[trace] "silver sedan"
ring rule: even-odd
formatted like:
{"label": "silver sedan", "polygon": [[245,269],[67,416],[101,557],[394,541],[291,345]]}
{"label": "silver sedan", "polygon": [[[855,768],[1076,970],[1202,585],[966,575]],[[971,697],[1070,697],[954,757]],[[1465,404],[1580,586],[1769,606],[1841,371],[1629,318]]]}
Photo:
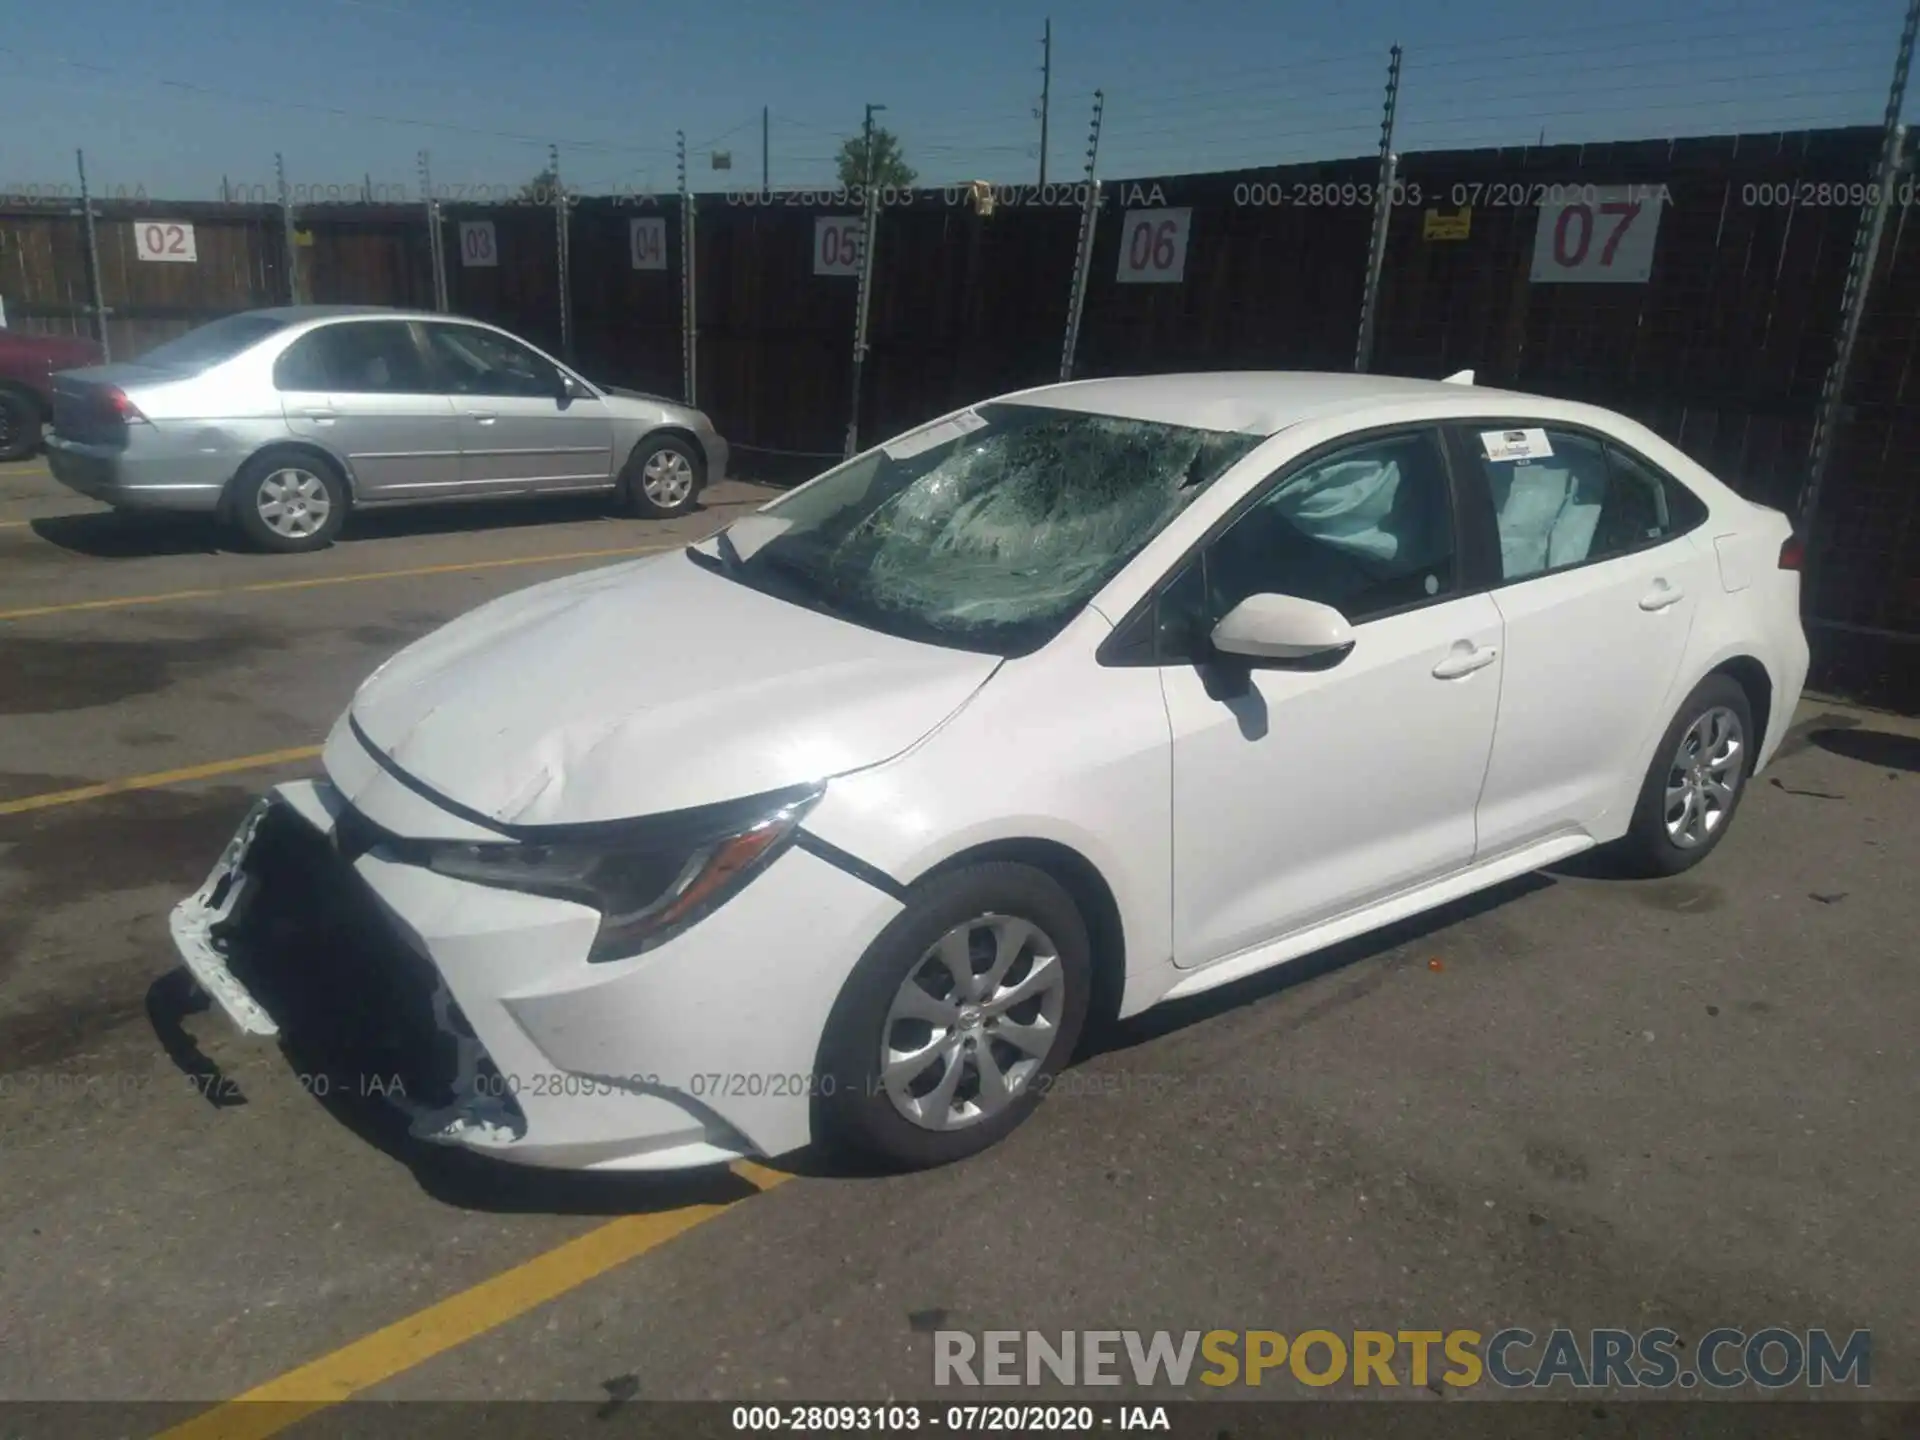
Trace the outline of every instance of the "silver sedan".
{"label": "silver sedan", "polygon": [[465,318],[376,307],[310,306],[245,311],[202,326],[133,361],[64,372],[55,378],[53,428],[47,444],[51,473],[71,488],[117,507],[212,512],[238,525],[260,547],[281,551],[314,550],[332,543],[349,509],[449,500],[599,491],[615,493],[634,514],[662,519],[691,511],[706,480],[724,476],[728,447],[704,413],[671,400],[596,384],[502,329]]}

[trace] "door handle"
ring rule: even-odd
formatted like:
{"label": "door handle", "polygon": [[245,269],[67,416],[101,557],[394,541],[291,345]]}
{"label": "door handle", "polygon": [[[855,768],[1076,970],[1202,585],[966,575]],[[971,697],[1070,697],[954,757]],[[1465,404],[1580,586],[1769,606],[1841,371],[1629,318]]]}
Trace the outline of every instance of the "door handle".
{"label": "door handle", "polygon": [[310,407],[304,409],[302,413],[308,418],[323,424],[332,423],[337,417],[338,412],[332,408],[322,407]]}
{"label": "door handle", "polygon": [[1684,598],[1684,593],[1679,587],[1670,585],[1665,579],[1656,579],[1653,589],[1638,602],[1641,609],[1648,612],[1657,612],[1670,607]]}
{"label": "door handle", "polygon": [[481,424],[492,424],[497,418],[497,412],[475,411],[468,412],[469,417]]}
{"label": "door handle", "polygon": [[1439,679],[1455,679],[1474,672],[1494,662],[1498,656],[1498,648],[1493,646],[1473,647],[1470,642],[1457,642],[1453,651],[1433,669],[1432,674]]}

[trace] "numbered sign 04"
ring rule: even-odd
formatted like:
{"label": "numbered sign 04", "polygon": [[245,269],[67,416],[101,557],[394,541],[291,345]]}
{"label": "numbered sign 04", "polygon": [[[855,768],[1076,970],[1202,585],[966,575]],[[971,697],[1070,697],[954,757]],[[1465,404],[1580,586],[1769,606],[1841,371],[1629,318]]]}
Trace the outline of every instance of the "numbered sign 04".
{"label": "numbered sign 04", "polygon": [[1126,210],[1123,220],[1117,278],[1121,283],[1179,283],[1183,280],[1192,210],[1188,208]]}
{"label": "numbered sign 04", "polygon": [[459,226],[459,239],[462,267],[498,267],[498,253],[494,221],[460,221]]}
{"label": "numbered sign 04", "polygon": [[1660,187],[1624,186],[1587,187],[1576,199],[1546,202],[1540,206],[1530,276],[1532,283],[1646,283],[1650,276],[1663,199]]}
{"label": "numbered sign 04", "polygon": [[134,223],[135,254],[138,260],[152,262],[194,263],[197,258],[193,224],[162,220],[142,220]]}
{"label": "numbered sign 04", "polygon": [[637,218],[630,220],[630,250],[632,269],[642,271],[663,271],[667,268],[666,249],[666,221],[663,216]]}

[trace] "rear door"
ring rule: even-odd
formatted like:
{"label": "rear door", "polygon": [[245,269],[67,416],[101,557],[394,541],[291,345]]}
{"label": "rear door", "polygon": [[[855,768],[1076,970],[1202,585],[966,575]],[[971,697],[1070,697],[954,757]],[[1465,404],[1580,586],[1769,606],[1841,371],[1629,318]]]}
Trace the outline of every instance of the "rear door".
{"label": "rear door", "polygon": [[1489,579],[1504,624],[1506,652],[1494,746],[1477,814],[1478,857],[1484,859],[1557,835],[1585,833],[1602,840],[1622,831],[1638,788],[1648,748],[1671,719],[1676,684],[1700,598],[1717,581],[1712,553],[1690,533],[1706,518],[1705,506],[1682,485],[1604,436],[1567,427],[1505,417],[1459,425],[1451,437],[1471,519],[1497,536],[1498,574]]}
{"label": "rear door", "polygon": [[453,404],[432,385],[418,334],[409,322],[398,320],[344,320],[313,329],[293,342],[275,362],[274,379],[289,429],[345,457],[353,470],[356,498],[366,500],[425,498],[457,488],[460,476],[460,451]]}
{"label": "rear door", "polygon": [[456,322],[427,322],[425,328],[435,365],[457,415],[462,450],[461,477],[466,488],[482,491],[591,489],[612,484],[612,422],[602,399],[569,391],[561,371],[538,352],[499,332]]}

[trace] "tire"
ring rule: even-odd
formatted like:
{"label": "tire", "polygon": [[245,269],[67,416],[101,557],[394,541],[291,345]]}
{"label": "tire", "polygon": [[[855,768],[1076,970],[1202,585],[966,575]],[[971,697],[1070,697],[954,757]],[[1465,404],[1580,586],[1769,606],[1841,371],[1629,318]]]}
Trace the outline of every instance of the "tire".
{"label": "tire", "polygon": [[[247,461],[233,481],[226,499],[232,518],[255,548],[282,553],[310,552],[328,547],[340,531],[349,504],[344,479],[333,463],[308,453],[269,452]],[[270,508],[277,503],[282,507],[276,516]]]}
{"label": "tire", "polygon": [[20,460],[32,455],[38,448],[41,440],[42,417],[39,402],[32,394],[9,387],[0,386],[0,462]]}
{"label": "tire", "polygon": [[1731,676],[1714,673],[1693,690],[1662,737],[1640,791],[1627,835],[1613,846],[1613,857],[1627,873],[1648,877],[1676,875],[1702,862],[1718,845],[1732,825],[1758,750],[1749,696]]}
{"label": "tire", "polygon": [[641,518],[667,519],[693,512],[705,483],[705,458],[696,442],[676,434],[662,434],[644,438],[631,453],[621,474],[621,493],[628,512]]}
{"label": "tire", "polygon": [[[1084,920],[1068,893],[1046,873],[1026,865],[992,861],[938,875],[914,890],[903,913],[894,919],[861,957],[833,1007],[820,1047],[813,1130],[824,1151],[891,1169],[917,1169],[947,1164],[987,1149],[1025,1122],[1075,1049],[1085,1022],[1092,985],[1091,949]],[[955,1006],[950,995],[960,982],[934,952],[957,935],[977,985],[983,985],[1004,936],[1017,942],[998,988],[1003,995],[1050,973],[1057,977],[1020,1002],[997,1011],[993,1001]],[[918,1071],[902,1066],[891,1083],[882,1073],[883,1045],[930,1056]],[[982,1057],[1007,1083],[1001,1099],[982,1089]],[[909,984],[920,991],[924,1002],[907,1002],[922,1018],[897,1013]],[[951,1018],[944,1041],[934,1020],[938,1015]],[[952,1073],[956,1078],[942,1097],[940,1082]],[[1022,1045],[1004,1038],[1018,1028]],[[922,1118],[910,1118],[905,1106],[917,1107]]]}

